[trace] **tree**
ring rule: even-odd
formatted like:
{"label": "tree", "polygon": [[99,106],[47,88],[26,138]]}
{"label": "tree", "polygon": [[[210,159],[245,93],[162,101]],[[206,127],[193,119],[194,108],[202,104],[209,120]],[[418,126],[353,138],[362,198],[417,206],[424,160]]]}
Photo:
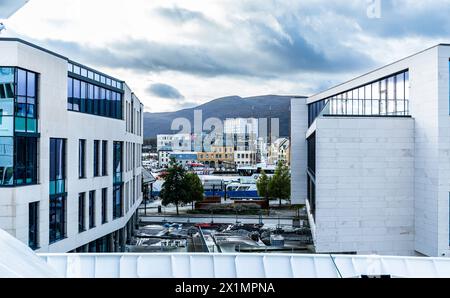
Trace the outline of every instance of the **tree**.
{"label": "tree", "polygon": [[178,216],[179,214],[179,204],[183,203],[187,195],[185,179],[186,172],[184,168],[180,165],[176,163],[175,159],[171,159],[168,169],[164,176],[165,181],[164,182],[161,189],[160,195],[163,205],[166,206],[172,204],[176,205],[176,210]]}
{"label": "tree", "polygon": [[265,172],[266,171],[262,171],[261,175],[258,179],[256,184],[259,196],[265,198],[266,201],[268,206],[269,206],[269,202],[268,204],[269,198],[269,183],[271,179],[269,178]]}
{"label": "tree", "polygon": [[288,166],[284,166],[282,162],[279,162],[275,171],[274,176],[270,179],[269,184],[269,196],[273,198],[278,198],[280,207],[281,207],[281,200],[285,199],[286,200],[290,200],[290,183],[291,179]]}
{"label": "tree", "polygon": [[192,205],[192,209],[194,209],[194,202],[201,201],[204,199],[204,189],[201,181],[197,174],[193,173],[186,173],[184,180],[185,188],[186,192],[186,196],[184,200],[185,203],[191,203]]}

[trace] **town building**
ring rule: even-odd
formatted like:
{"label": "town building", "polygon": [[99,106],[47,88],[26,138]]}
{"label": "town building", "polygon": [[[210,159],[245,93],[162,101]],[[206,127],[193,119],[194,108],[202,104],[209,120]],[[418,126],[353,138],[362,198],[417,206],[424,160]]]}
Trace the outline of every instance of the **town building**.
{"label": "town building", "polygon": [[235,169],[234,156],[234,146],[223,146],[211,145],[211,152],[198,152],[198,161],[206,166],[213,168],[226,169]]}
{"label": "town building", "polygon": [[450,44],[441,44],[309,97],[292,99],[292,202],[307,205],[316,251],[320,253],[356,253],[361,254],[450,256],[449,230],[450,156],[450,139],[449,72]]}
{"label": "town building", "polygon": [[142,199],[141,182],[141,149],[143,141],[143,106],[137,97],[123,81],[73,61],[61,55],[20,39],[0,38],[0,227],[38,252],[66,252],[73,251],[86,252],[123,251],[127,237],[133,230],[137,219],[136,211]]}
{"label": "town building", "polygon": [[276,165],[280,162],[284,164],[285,165],[289,165],[290,161],[290,143],[289,139],[285,138],[280,138],[271,144],[270,144],[268,160],[268,163],[272,165]]}

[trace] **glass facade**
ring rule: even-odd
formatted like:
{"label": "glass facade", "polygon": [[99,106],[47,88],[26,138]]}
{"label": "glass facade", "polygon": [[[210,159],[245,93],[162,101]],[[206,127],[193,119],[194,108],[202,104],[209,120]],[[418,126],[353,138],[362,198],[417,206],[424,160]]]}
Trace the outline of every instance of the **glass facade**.
{"label": "glass facade", "polygon": [[74,62],[69,62],[68,65],[68,72],[73,74],[78,75],[90,80],[93,80],[99,83],[115,88],[122,89],[123,86],[121,81],[118,80],[100,73],[88,68],[78,64]]}
{"label": "glass facade", "polygon": [[313,103],[308,105],[308,120],[310,126],[321,113],[325,115],[360,116],[409,116],[409,71],[403,71],[348,91],[340,93],[325,99]]}
{"label": "glass facade", "polygon": [[123,198],[122,191],[123,185],[122,181],[123,161],[122,163],[123,155],[123,142],[114,142],[113,147],[113,219],[119,218],[123,216]]}
{"label": "glass facade", "polygon": [[39,202],[34,202],[29,204],[29,232],[28,243],[29,247],[33,249],[37,249],[39,246]]}
{"label": "glass facade", "polygon": [[16,186],[33,184],[37,184],[37,150],[38,146],[37,129],[37,85],[38,77],[36,73],[17,68],[4,67],[0,67],[0,186]]}
{"label": "glass facade", "polygon": [[50,140],[50,153],[49,157],[50,161],[49,169],[50,173],[50,189],[49,224],[49,239],[50,243],[53,243],[63,239],[66,237],[66,165],[66,140],[62,139],[52,138]]}
{"label": "glass facade", "polygon": [[97,85],[97,83],[89,80],[83,81],[82,77],[76,78],[69,76],[67,80],[68,110],[72,111],[118,119],[122,119],[123,115],[122,98],[122,87],[116,87],[109,85]]}

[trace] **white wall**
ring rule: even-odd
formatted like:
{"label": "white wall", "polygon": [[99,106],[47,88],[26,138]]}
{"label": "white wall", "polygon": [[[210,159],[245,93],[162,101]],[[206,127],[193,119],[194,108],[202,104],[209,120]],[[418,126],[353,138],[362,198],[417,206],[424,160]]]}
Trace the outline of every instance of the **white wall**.
{"label": "white wall", "polygon": [[414,193],[413,189],[414,173],[414,120],[410,118],[379,118],[321,117],[317,119],[316,142],[316,192],[315,243],[317,252],[356,252],[360,254],[414,255]]}
{"label": "white wall", "polygon": [[293,98],[291,101],[291,176],[291,204],[305,204],[307,193],[306,187],[307,153],[307,146],[305,136],[308,124],[306,98]]}

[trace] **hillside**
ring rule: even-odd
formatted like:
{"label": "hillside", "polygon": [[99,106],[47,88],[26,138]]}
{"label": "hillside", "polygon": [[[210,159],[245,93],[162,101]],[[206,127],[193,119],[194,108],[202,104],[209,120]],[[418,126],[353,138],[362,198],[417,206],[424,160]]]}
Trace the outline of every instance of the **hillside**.
{"label": "hillside", "polygon": [[182,117],[190,120],[193,126],[194,110],[203,110],[203,121],[208,118],[215,117],[224,120],[228,118],[280,118],[280,136],[289,136],[290,126],[290,102],[291,96],[284,96],[269,95],[263,96],[244,98],[237,96],[227,97],[216,99],[194,108],[184,109],[176,112],[154,113],[144,113],[144,138],[154,138],[158,134],[170,134],[175,132],[170,130],[171,124],[174,119]]}

